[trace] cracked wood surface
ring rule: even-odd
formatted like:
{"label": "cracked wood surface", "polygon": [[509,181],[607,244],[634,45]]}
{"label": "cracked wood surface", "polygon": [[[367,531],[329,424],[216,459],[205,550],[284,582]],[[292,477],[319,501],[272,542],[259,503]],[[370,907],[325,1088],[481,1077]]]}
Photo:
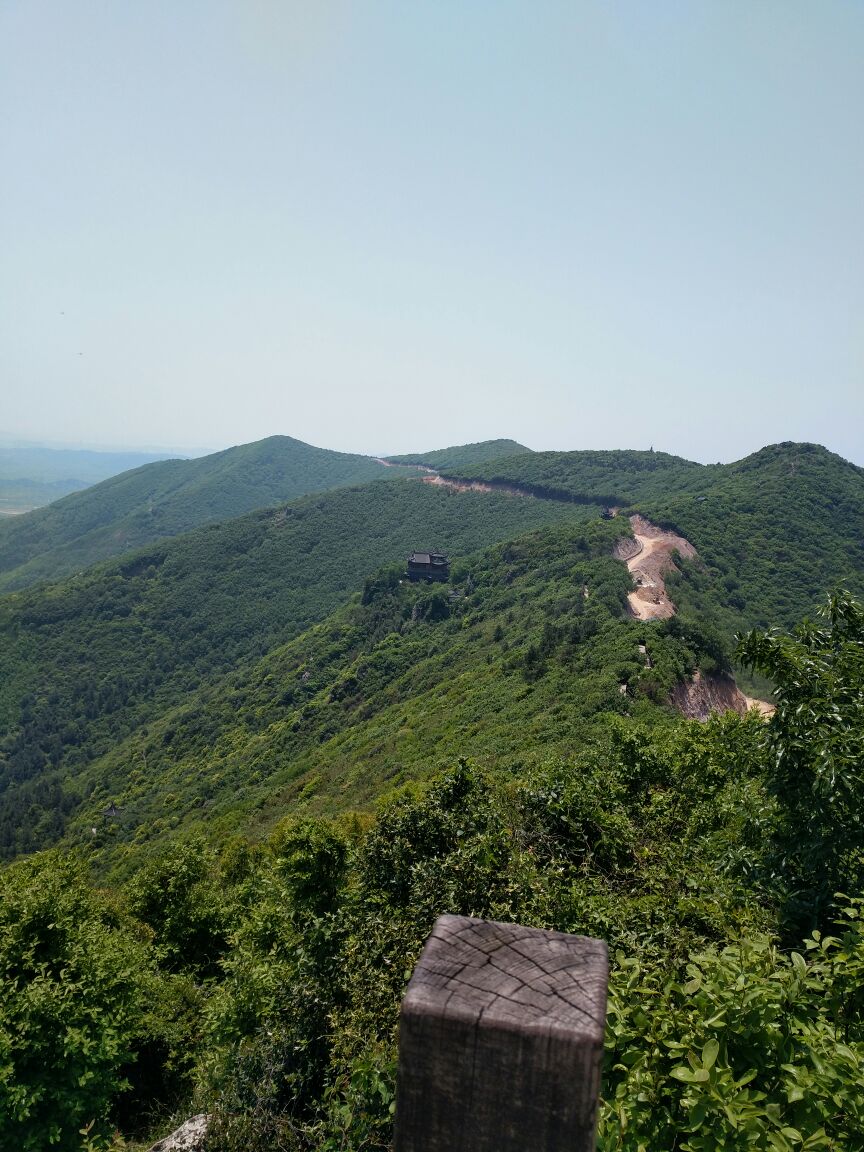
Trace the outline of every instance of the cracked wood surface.
{"label": "cracked wood surface", "polygon": [[605,944],[589,938],[457,916],[439,917],[404,996],[400,1025],[400,1053],[395,1152],[557,1152],[593,1149],[602,1057],[608,965]]}

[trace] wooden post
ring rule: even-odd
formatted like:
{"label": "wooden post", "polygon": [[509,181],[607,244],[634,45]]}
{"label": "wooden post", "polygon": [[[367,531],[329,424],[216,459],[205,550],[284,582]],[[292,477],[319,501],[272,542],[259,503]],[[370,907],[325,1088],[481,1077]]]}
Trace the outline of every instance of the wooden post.
{"label": "wooden post", "polygon": [[437,920],[409,984],[401,1007],[395,1143],[395,1152],[584,1152],[593,1151],[602,1062],[608,968],[606,944],[595,939],[445,914]]}

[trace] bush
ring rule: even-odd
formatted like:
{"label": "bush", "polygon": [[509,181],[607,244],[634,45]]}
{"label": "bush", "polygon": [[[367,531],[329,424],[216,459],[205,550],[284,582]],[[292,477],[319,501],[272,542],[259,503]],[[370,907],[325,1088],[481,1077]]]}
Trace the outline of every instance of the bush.
{"label": "bush", "polygon": [[607,1023],[607,1064],[599,1146],[600,1150],[681,1148],[682,1152],[731,1152],[762,1148],[768,1152],[860,1148],[864,1122],[864,937],[860,915],[864,901],[848,901],[838,936],[822,937],[817,933],[805,942],[804,953],[780,954],[769,937],[761,936],[695,955],[671,980],[655,968],[621,956],[611,984]]}
{"label": "bush", "polygon": [[126,1087],[121,1068],[134,1059],[135,1044],[146,1012],[152,974],[147,948],[118,914],[87,886],[80,868],[70,861],[46,854],[14,865],[0,875],[0,1121],[0,1147],[18,1152],[42,1152],[47,1148],[78,1151],[82,1145],[81,1129],[88,1128],[92,1148],[107,1142],[111,1104]]}

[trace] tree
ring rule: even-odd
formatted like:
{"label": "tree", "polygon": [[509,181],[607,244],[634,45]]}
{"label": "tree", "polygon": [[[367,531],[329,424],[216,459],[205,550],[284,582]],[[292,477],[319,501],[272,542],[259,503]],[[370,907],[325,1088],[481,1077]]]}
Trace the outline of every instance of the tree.
{"label": "tree", "polygon": [[775,874],[783,889],[788,926],[797,932],[823,925],[835,891],[858,892],[864,880],[864,820],[860,817],[864,795],[864,609],[845,591],[830,597],[817,623],[805,622],[790,637],[771,632],[752,631],[739,639],[738,659],[774,680],[777,709],[765,732],[769,754],[768,782],[778,801]]}
{"label": "tree", "polygon": [[92,1147],[100,1147],[110,1128],[108,1114],[117,1096],[126,1088],[122,1068],[133,1060],[151,986],[151,967],[145,944],[117,912],[87,886],[81,867],[48,853],[9,867],[0,878],[0,1147],[28,1152],[40,1152],[44,1149],[79,1150],[82,1144],[81,1130],[88,1127]]}

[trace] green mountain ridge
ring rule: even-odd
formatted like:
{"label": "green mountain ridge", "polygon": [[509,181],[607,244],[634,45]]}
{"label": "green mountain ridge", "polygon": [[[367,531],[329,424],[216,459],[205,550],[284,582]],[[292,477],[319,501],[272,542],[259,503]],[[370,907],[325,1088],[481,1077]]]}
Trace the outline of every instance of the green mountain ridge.
{"label": "green mountain ridge", "polygon": [[192,460],[170,460],[144,465],[23,516],[0,524],[0,591],[12,590],[44,580],[57,580],[106,559],[163,538],[179,535],[203,524],[224,520],[301,497],[307,493],[381,480],[386,470],[372,458],[320,449],[285,436],[276,436]]}
{"label": "green mountain ridge", "polygon": [[786,443],[766,447],[740,461],[726,465],[700,465],[661,453],[643,452],[538,453],[460,470],[459,478],[521,488],[542,497],[602,503],[641,513],[648,519],[685,537],[697,549],[699,559],[683,565],[683,577],[672,576],[673,599],[679,598],[682,608],[720,628],[730,639],[739,626],[792,626],[815,609],[829,589],[842,585],[861,595],[864,590],[864,470],[817,445]]}
{"label": "green mountain ridge", "polygon": [[[340,609],[382,565],[399,564],[413,547],[430,547],[451,553],[455,576],[466,557],[546,524],[598,522],[611,477],[633,489],[640,480],[647,497],[635,505],[656,522],[671,524],[697,546],[698,556],[669,575],[667,585],[679,609],[680,640],[701,635],[720,661],[736,631],[775,619],[781,624],[810,612],[841,581],[856,590],[864,581],[862,471],[817,447],[779,445],[735,465],[706,467],[652,453],[578,453],[552,460],[556,490],[567,481],[580,500],[512,497],[502,493],[458,492],[404,479],[333,491],[202,528],[98,566],[67,582],[0,597],[0,841],[6,854],[32,850],[60,837],[72,812],[87,809],[87,794],[121,794],[116,768],[128,740],[148,746],[147,726],[188,707],[198,718],[174,747],[199,753],[195,725],[209,731],[239,788],[244,772],[270,755],[256,730],[232,745],[238,726],[221,704],[201,723],[201,694],[218,693],[224,677],[253,677],[257,662]],[[348,719],[338,716],[307,745],[288,739],[297,776],[321,770],[320,803],[367,802],[375,792],[352,774],[351,762],[375,746],[373,780],[387,779],[390,737],[350,733]],[[456,751],[443,735],[446,715],[459,710],[438,681],[429,685],[427,739]],[[535,485],[549,481],[550,471],[536,472],[536,454],[490,465],[502,480],[519,485],[530,466]],[[493,686],[501,654],[480,629],[486,667],[461,671]],[[541,577],[527,600],[508,610],[527,628],[529,598],[547,602]],[[484,708],[494,714],[492,700],[465,709],[466,726],[484,725]],[[565,670],[561,694],[592,697],[587,683],[569,687]],[[415,747],[404,766],[410,778],[424,757]],[[620,682],[607,676],[600,697],[607,702]],[[661,500],[653,494],[673,481],[681,486]],[[610,524],[616,533],[630,531],[623,514]],[[622,566],[609,559],[623,586],[630,580]],[[526,635],[521,643],[530,653],[541,641]],[[296,803],[287,773],[285,804]],[[532,719],[511,704],[531,732]],[[600,632],[616,633],[611,618]],[[600,654],[608,639],[593,639]],[[483,585],[482,565],[473,578]]]}
{"label": "green mountain ridge", "polygon": [[626,595],[631,582],[624,566],[612,558],[614,541],[629,530],[625,522],[551,526],[459,561],[449,590],[404,582],[400,566],[380,571],[348,606],[157,720],[88,767],[78,781],[87,797],[72,832],[73,840],[98,853],[131,844],[134,857],[142,845],[199,824],[218,840],[240,824],[269,827],[286,811],[337,812],[347,806],[366,808],[387,788],[424,777],[465,754],[487,768],[523,769],[552,757],[571,754],[608,715],[632,716],[653,723],[662,722],[671,687],[706,659],[713,669],[712,639],[674,623],[657,628],[628,618]]}
{"label": "green mountain ridge", "polygon": [[491,460],[503,457],[507,458],[524,454],[530,454],[532,450],[514,440],[498,439],[442,449],[431,450],[426,452],[390,456],[385,459],[394,464],[417,465],[435,470],[481,466]]}

